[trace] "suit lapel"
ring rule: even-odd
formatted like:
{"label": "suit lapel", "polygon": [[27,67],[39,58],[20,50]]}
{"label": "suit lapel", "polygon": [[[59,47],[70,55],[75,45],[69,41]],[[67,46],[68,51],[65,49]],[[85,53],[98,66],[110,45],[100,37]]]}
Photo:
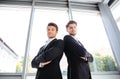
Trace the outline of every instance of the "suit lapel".
{"label": "suit lapel", "polygon": [[80,41],[79,40],[77,41],[80,46],[84,47]]}
{"label": "suit lapel", "polygon": [[45,50],[51,47],[51,45],[58,39],[56,39],[52,40],[46,47]]}
{"label": "suit lapel", "polygon": [[41,47],[39,51],[39,54],[42,54],[45,48],[45,45]]}
{"label": "suit lapel", "polygon": [[78,40],[77,40],[71,36],[71,37],[73,40],[74,41],[81,46],[84,47],[80,41]]}

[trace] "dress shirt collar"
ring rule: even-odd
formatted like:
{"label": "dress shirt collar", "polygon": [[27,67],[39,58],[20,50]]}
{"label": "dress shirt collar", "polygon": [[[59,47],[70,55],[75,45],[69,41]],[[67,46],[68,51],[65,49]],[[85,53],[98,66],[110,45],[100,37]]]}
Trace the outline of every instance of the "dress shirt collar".
{"label": "dress shirt collar", "polygon": [[77,41],[79,40],[75,37],[77,36],[69,35],[71,36]]}
{"label": "dress shirt collar", "polygon": [[57,38],[49,38],[46,42],[45,46],[46,44],[46,46],[53,40]]}
{"label": "dress shirt collar", "polygon": [[78,38],[75,37],[77,36],[70,35],[77,41],[77,44],[78,42],[80,46],[84,46],[82,44],[78,39]]}

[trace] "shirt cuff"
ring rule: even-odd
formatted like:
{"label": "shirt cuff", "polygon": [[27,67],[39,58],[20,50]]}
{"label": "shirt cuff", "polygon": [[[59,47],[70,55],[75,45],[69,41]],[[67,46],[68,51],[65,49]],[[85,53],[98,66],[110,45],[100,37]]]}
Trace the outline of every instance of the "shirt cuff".
{"label": "shirt cuff", "polygon": [[40,62],[39,67],[43,68],[41,67],[43,67],[45,66],[41,63]]}

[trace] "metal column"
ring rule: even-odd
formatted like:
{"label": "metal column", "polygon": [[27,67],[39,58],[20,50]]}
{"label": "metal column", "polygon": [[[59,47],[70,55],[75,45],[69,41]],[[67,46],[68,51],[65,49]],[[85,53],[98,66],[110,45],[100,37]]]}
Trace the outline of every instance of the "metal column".
{"label": "metal column", "polygon": [[35,10],[34,6],[35,4],[35,0],[33,0],[32,3],[31,13],[30,18],[29,25],[27,38],[25,52],[24,59],[23,68],[22,79],[26,79],[27,71],[28,57],[30,46],[31,36],[33,23],[34,14]]}
{"label": "metal column", "polygon": [[104,26],[109,40],[112,50],[118,65],[120,71],[120,56],[119,58],[120,54],[120,33],[116,23],[113,17],[107,2],[109,1],[106,0],[106,2],[100,3],[98,4],[100,11]]}
{"label": "metal column", "polygon": [[72,12],[71,8],[71,4],[70,0],[68,0],[68,10],[69,20],[73,20]]}

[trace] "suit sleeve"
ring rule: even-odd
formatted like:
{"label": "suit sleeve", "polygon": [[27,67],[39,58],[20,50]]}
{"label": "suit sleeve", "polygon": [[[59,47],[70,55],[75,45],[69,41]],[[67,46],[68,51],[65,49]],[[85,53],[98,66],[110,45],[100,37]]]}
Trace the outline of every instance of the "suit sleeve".
{"label": "suit sleeve", "polygon": [[75,54],[77,56],[85,56],[85,53],[86,49],[78,44],[74,39],[75,38],[70,37],[72,36],[67,35],[64,37],[65,51],[68,50]]}
{"label": "suit sleeve", "polygon": [[31,64],[32,67],[34,68],[38,68],[39,64],[39,61],[36,61],[36,57],[38,56],[35,56],[32,61]]}
{"label": "suit sleeve", "polygon": [[55,45],[51,47],[45,51],[43,52],[45,53],[40,54],[36,57],[35,61],[39,61],[39,63],[42,62],[52,61],[54,59],[58,56],[62,54],[63,54],[64,44],[63,40],[57,40]]}
{"label": "suit sleeve", "polygon": [[[43,53],[43,48],[42,46],[39,50],[38,54],[35,56],[31,62],[31,66],[34,68],[38,68],[39,66],[39,62],[40,64],[39,60],[37,60],[40,54]],[[41,60],[44,60],[43,56],[42,58],[41,56]]]}

